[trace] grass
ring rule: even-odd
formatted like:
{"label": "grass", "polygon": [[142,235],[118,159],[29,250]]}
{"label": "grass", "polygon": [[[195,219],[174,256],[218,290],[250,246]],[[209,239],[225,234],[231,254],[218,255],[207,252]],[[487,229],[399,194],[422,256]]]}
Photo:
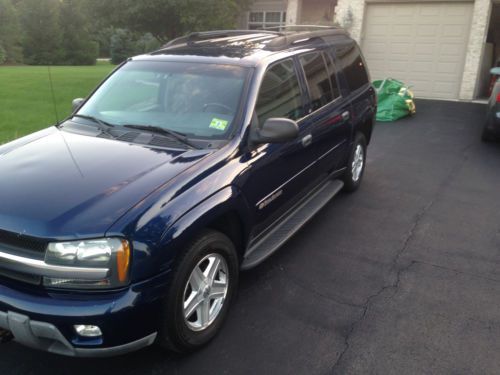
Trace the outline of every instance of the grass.
{"label": "grass", "polygon": [[[22,136],[47,127],[56,123],[56,118],[47,67],[31,66],[6,66],[0,68],[0,144],[7,142]],[[87,96],[93,89],[114,67],[108,63],[99,62],[96,66],[75,67],[65,66],[50,67],[55,95],[55,99],[59,120],[69,115],[71,111],[71,103],[74,98]]]}

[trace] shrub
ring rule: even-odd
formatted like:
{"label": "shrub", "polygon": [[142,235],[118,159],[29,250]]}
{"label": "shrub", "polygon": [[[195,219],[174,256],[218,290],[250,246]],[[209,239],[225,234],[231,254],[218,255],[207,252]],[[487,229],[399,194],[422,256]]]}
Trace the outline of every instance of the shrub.
{"label": "shrub", "polygon": [[156,50],[160,48],[161,47],[161,43],[151,34],[149,33],[145,33],[137,42],[137,49],[138,53],[148,53]]}
{"label": "shrub", "polygon": [[7,58],[6,52],[4,48],[0,45],[0,65],[4,64],[6,62]]}

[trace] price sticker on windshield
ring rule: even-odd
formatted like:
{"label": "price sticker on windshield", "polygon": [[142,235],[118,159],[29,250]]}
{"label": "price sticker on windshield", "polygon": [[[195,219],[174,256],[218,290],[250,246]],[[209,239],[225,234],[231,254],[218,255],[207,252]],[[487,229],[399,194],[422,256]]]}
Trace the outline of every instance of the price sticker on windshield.
{"label": "price sticker on windshield", "polygon": [[226,130],[227,127],[229,122],[226,120],[215,118],[211,121],[211,122],[209,127],[213,129],[219,130],[222,131]]}

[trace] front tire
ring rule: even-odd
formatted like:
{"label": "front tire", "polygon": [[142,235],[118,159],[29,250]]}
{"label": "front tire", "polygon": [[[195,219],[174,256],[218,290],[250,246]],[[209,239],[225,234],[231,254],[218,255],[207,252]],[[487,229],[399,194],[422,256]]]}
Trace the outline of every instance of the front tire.
{"label": "front tire", "polygon": [[220,330],[226,317],[237,288],[239,272],[239,262],[235,247],[229,238],[220,232],[210,230],[206,230],[193,240],[185,253],[181,255],[174,269],[172,279],[169,290],[163,304],[161,325],[158,339],[158,343],[164,348],[181,353],[194,351],[211,341]]}
{"label": "front tire", "polygon": [[344,174],[342,179],[344,183],[344,191],[349,192],[353,192],[357,190],[361,184],[366,164],[367,144],[365,136],[361,133],[356,133],[352,148],[350,154],[348,162],[347,169]]}

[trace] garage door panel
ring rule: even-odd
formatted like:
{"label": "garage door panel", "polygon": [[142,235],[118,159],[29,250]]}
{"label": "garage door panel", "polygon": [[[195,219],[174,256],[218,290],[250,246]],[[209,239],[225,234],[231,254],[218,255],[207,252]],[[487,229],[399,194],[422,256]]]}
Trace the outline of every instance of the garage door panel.
{"label": "garage door panel", "polygon": [[419,4],[414,6],[417,8],[415,13],[421,16],[440,16],[443,10],[442,4],[435,4],[432,6],[420,6],[423,4]]}
{"label": "garage door panel", "polygon": [[392,28],[392,33],[394,34],[398,34],[398,36],[407,37],[411,36],[413,33],[413,29],[412,25],[400,24],[398,25],[394,25]]}
{"label": "garage door panel", "polygon": [[432,62],[428,62],[426,61],[422,62],[416,61],[413,64],[413,71],[418,72],[424,72],[424,73],[432,69]]}
{"label": "garage door panel", "polygon": [[430,37],[434,37],[437,33],[438,35],[438,26],[434,24],[430,24],[426,25],[419,25],[417,28],[417,36]]}
{"label": "garage door panel", "polygon": [[[439,54],[441,56],[450,55],[456,57],[461,55],[462,54],[462,50],[463,48],[461,44],[451,43],[443,43],[440,45]],[[383,45],[385,44],[380,44]]]}
{"label": "garage door panel", "polygon": [[407,43],[397,42],[390,45],[390,50],[391,54],[396,55],[403,55],[405,58],[411,51],[411,46]]}
{"label": "garage door panel", "polygon": [[456,73],[460,72],[460,68],[458,63],[453,62],[445,63],[441,62],[437,64],[437,71],[438,73],[442,73],[443,76],[450,75],[453,77],[457,74]]}
{"label": "garage door panel", "polygon": [[457,98],[461,83],[472,14],[472,3],[454,2],[432,3],[423,2],[419,3],[383,3],[367,4],[362,45],[373,79],[381,79],[392,77],[401,80],[412,86],[417,96],[433,98]]}
{"label": "garage door panel", "polygon": [[373,37],[379,36],[383,37],[389,33],[390,32],[390,28],[389,25],[379,25],[375,24],[377,25],[371,25],[371,26],[367,28],[367,33],[368,33]]}
{"label": "garage door panel", "polygon": [[444,25],[442,31],[442,36],[449,36],[455,38],[462,38],[465,36],[464,34],[466,30],[464,29],[463,25]]}

